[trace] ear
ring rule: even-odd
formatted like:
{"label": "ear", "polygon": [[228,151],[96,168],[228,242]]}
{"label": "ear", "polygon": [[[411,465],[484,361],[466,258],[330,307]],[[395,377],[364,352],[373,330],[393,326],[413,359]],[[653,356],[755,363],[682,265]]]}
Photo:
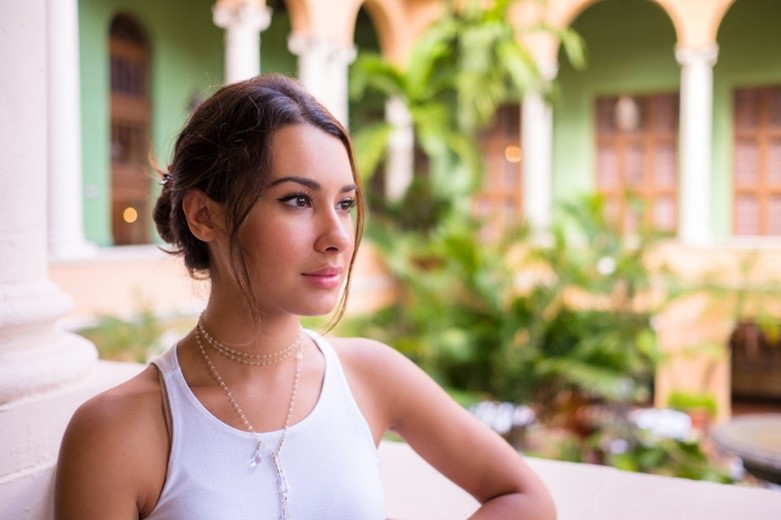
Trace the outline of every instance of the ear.
{"label": "ear", "polygon": [[213,240],[222,229],[219,225],[221,221],[221,209],[219,204],[211,199],[203,192],[197,189],[193,189],[184,194],[182,205],[188,224],[190,231],[195,237],[204,242],[209,242]]}

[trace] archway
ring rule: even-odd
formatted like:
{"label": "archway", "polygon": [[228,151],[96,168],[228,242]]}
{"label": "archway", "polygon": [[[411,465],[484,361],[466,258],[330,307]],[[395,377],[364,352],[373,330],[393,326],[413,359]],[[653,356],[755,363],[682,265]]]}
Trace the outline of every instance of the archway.
{"label": "archway", "polygon": [[637,225],[625,194],[629,190],[644,202],[645,211],[638,218],[646,218],[646,223],[671,230],[675,227],[677,216],[677,149],[679,68],[674,56],[676,33],[669,17],[657,3],[644,0],[607,0],[587,6],[572,23],[572,28],[585,39],[590,62],[584,72],[575,71],[560,53],[558,79],[562,91],[554,108],[554,200],[568,199],[580,193],[599,192],[605,195],[616,218],[629,232]]}

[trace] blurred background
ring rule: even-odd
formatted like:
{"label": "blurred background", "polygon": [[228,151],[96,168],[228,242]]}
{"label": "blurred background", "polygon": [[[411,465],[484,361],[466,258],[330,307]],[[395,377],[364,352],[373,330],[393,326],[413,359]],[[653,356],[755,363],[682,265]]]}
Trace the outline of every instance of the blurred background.
{"label": "blurred background", "polygon": [[541,0],[458,2],[434,0],[83,0],[39,1],[25,7],[2,3],[4,82],[3,131],[8,170],[2,174],[6,219],[2,225],[3,291],[0,402],[10,403],[86,381],[113,361],[145,363],[193,326],[208,294],[205,284],[189,278],[179,259],[165,254],[150,219],[160,177],[151,165],[166,169],[175,137],[194,107],[222,85],[270,70],[295,76],[351,130],[369,204],[369,224],[356,269],[347,315],[333,333],[368,335],[390,343],[417,362],[472,411],[530,455],[604,464],[629,470],[770,487],[775,476],[746,473],[743,461],[713,433],[739,416],[781,414],[781,66],[776,51],[781,45],[781,4],[774,0]]}

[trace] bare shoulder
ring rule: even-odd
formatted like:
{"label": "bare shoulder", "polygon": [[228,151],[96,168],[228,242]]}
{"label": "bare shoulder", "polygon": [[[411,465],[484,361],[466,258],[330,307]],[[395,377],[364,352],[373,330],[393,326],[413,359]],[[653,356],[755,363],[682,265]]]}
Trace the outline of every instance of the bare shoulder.
{"label": "bare shoulder", "polygon": [[130,514],[137,518],[152,501],[156,501],[159,483],[161,489],[167,465],[168,436],[163,409],[161,388],[156,367],[150,365],[135,377],[88,400],[76,410],[66,430],[61,447],[57,471],[55,494],[57,518],[115,517],[120,519]]}
{"label": "bare shoulder", "polygon": [[379,424],[385,429],[395,429],[409,416],[411,411],[422,403],[443,402],[447,400],[446,394],[431,378],[406,356],[390,346],[375,340],[364,338],[329,338],[340,359],[355,394],[361,404],[365,403],[364,412],[367,417],[379,418]]}
{"label": "bare shoulder", "polygon": [[[337,352],[341,362],[355,369],[372,371],[383,368],[398,368],[399,365],[407,365],[409,360],[393,348],[379,341],[367,338],[357,337],[328,337],[329,341]],[[386,365],[390,363],[390,367]]]}
{"label": "bare shoulder", "polygon": [[365,338],[329,338],[349,376],[359,379],[370,388],[375,395],[385,395],[394,397],[399,395],[399,385],[410,380],[429,380],[428,376],[409,359],[394,348],[376,340]]}
{"label": "bare shoulder", "polygon": [[149,366],[127,381],[100,393],[88,400],[79,407],[74,415],[71,425],[75,427],[99,424],[110,428],[126,422],[131,423],[135,422],[136,417],[128,416],[139,412],[143,413],[153,401],[157,401],[161,395],[161,391],[157,369],[153,366]]}

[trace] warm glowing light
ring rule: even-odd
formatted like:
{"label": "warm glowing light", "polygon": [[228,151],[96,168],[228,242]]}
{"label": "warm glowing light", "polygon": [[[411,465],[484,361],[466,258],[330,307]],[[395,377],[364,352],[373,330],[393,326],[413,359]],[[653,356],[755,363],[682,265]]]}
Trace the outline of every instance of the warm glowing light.
{"label": "warm glowing light", "polygon": [[522,152],[520,147],[515,145],[510,145],[505,148],[504,154],[507,161],[513,163],[520,163],[522,156]]}
{"label": "warm glowing light", "polygon": [[127,207],[123,212],[123,218],[126,223],[133,223],[138,219],[138,214],[136,210],[132,207]]}

